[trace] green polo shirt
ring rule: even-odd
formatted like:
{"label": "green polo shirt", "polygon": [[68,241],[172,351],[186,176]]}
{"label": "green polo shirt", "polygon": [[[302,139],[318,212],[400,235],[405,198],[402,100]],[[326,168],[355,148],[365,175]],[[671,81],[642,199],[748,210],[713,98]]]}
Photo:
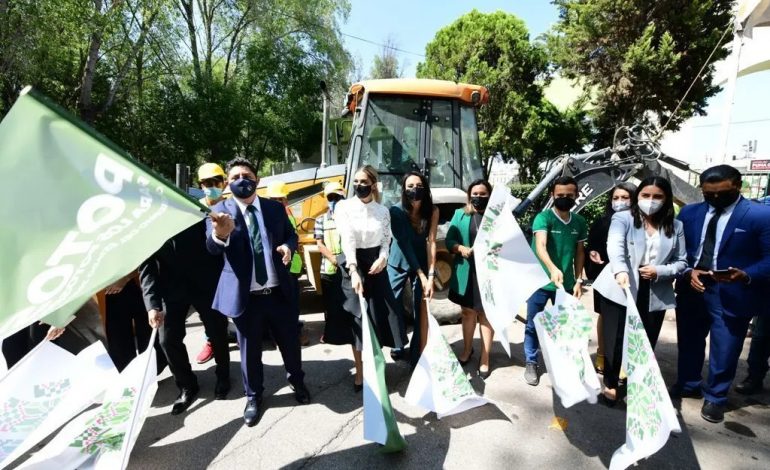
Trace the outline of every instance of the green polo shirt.
{"label": "green polo shirt", "polygon": [[[535,217],[532,227],[533,233],[540,232],[547,232],[547,251],[551,260],[563,273],[564,287],[568,292],[572,291],[576,282],[574,270],[574,262],[577,243],[582,243],[587,239],[588,233],[587,223],[581,215],[571,212],[569,221],[565,222],[556,214],[554,209],[549,209],[540,213]],[[542,288],[554,292],[557,288],[552,282]],[[533,236],[531,247],[536,254],[536,237]],[[549,273],[544,263],[540,261],[544,270]]]}

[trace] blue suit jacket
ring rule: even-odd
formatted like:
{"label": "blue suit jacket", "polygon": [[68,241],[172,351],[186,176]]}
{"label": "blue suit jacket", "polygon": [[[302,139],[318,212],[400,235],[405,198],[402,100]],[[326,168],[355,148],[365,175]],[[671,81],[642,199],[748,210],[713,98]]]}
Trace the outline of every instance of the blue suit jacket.
{"label": "blue suit jacket", "polygon": [[[718,289],[718,297],[725,315],[741,317],[753,316],[762,312],[767,301],[767,290],[770,286],[770,207],[751,202],[741,197],[734,210],[723,233],[718,252],[716,268],[723,269],[734,267],[745,271],[751,278],[750,285],[741,282],[729,283],[720,283],[707,286],[708,289]],[[688,264],[691,269],[695,265],[706,215],[708,210],[708,204],[704,202],[685,206],[681,211],[678,217],[684,225]],[[683,281],[678,284],[678,290],[685,287]]]}
{"label": "blue suit jacket", "polygon": [[[227,248],[213,241],[211,219],[207,218],[206,245],[209,252],[215,255],[224,255],[224,263],[212,307],[228,317],[238,317],[243,313],[248,303],[252,277],[253,255],[248,232],[243,215],[233,199],[228,199],[219,203],[211,209],[215,212],[225,212],[230,214],[236,223]],[[296,279],[289,273],[289,267],[283,264],[280,253],[275,250],[280,245],[287,245],[293,253],[297,250],[298,238],[295,230],[289,220],[284,208],[280,203],[259,197],[264,223],[269,241],[269,246],[264,248],[270,251],[280,287],[291,308],[298,308]]]}

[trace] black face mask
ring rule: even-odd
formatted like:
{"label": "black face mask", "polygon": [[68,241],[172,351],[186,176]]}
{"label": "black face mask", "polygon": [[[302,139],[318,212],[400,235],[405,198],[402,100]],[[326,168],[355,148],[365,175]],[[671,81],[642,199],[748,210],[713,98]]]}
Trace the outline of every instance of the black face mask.
{"label": "black face mask", "polygon": [[567,197],[562,197],[554,199],[554,206],[559,210],[563,211],[567,211],[573,208],[576,203],[575,199]]}
{"label": "black face mask", "polygon": [[731,190],[727,191],[715,193],[704,194],[704,200],[710,205],[717,209],[724,209],[731,205],[739,198],[740,194],[737,190]]}
{"label": "black face mask", "polygon": [[470,201],[471,205],[478,211],[484,211],[487,206],[489,200],[489,196],[471,196]]}
{"label": "black face mask", "polygon": [[361,199],[364,199],[371,195],[372,191],[372,186],[370,185],[362,185],[358,184],[360,185],[354,185],[354,191],[357,197]]}
{"label": "black face mask", "polygon": [[230,183],[229,186],[233,195],[240,199],[247,199],[255,193],[257,185],[255,181],[245,178],[242,178]]}
{"label": "black face mask", "polygon": [[409,200],[414,201],[422,201],[424,198],[426,193],[425,188],[419,187],[414,188],[405,190],[405,194]]}

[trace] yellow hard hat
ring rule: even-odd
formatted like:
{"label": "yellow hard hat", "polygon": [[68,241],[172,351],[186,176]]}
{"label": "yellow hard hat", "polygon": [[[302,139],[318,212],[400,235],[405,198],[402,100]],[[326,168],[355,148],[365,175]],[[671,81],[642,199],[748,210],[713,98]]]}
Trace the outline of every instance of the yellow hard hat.
{"label": "yellow hard hat", "polygon": [[267,192],[266,194],[268,198],[286,198],[289,192],[286,183],[279,181],[271,181],[267,186]]}
{"label": "yellow hard hat", "polygon": [[222,168],[216,163],[204,163],[198,170],[198,181],[218,177],[226,178],[226,175]]}
{"label": "yellow hard hat", "polygon": [[334,193],[339,195],[345,197],[345,192],[343,188],[340,183],[334,181],[326,184],[324,188],[324,197],[328,197],[328,195]]}

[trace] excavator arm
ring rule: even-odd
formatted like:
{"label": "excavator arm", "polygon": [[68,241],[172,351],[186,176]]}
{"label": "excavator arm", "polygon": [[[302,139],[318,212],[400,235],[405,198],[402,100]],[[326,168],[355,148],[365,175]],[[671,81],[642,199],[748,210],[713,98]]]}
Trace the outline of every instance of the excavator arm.
{"label": "excavator arm", "polygon": [[[545,193],[555,179],[561,176],[572,176],[577,181],[579,194],[573,211],[579,211],[593,200],[608,192],[619,183],[635,178],[640,180],[650,176],[662,176],[671,182],[675,203],[686,204],[703,201],[700,190],[681,178],[669,168],[661,164],[662,162],[685,171],[690,171],[687,163],[663,154],[650,141],[640,141],[637,135],[635,140],[625,142],[613,148],[608,147],[596,151],[580,154],[560,157],[553,165],[543,179],[536,187],[514,210],[514,215],[518,217],[526,212],[529,207],[543,197],[546,197]],[[548,200],[543,207],[549,207],[553,201]]]}

